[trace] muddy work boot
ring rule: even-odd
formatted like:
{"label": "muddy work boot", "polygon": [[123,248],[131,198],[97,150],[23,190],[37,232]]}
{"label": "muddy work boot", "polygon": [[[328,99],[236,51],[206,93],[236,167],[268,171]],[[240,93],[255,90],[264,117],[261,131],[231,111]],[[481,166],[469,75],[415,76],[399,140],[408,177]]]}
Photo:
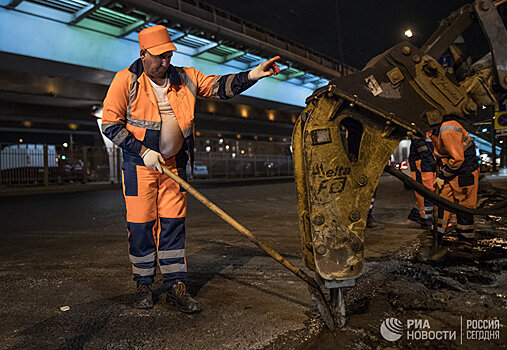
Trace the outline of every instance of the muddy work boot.
{"label": "muddy work boot", "polygon": [[419,212],[416,208],[412,208],[409,214],[408,215],[408,219],[410,220],[418,223],[422,221],[422,219]]}
{"label": "muddy work boot", "polygon": [[466,232],[468,233],[458,233],[458,248],[460,248],[466,250],[472,250],[476,243],[476,238],[475,233],[470,233]]}
{"label": "muddy work boot", "polygon": [[133,304],[135,308],[142,309],[149,309],[153,307],[153,298],[151,285],[141,284],[140,283],[137,288],[136,294],[134,295]]}
{"label": "muddy work boot", "polygon": [[412,209],[407,218],[412,221],[419,224],[421,228],[425,228],[427,229],[432,227],[433,221],[432,219],[425,219],[421,217],[419,212],[416,208],[412,208]]}
{"label": "muddy work boot", "polygon": [[177,306],[178,311],[185,313],[191,314],[198,313],[202,311],[202,309],[197,301],[191,297],[189,293],[187,292],[185,284],[177,280],[171,287],[167,293],[166,301],[171,304]]}

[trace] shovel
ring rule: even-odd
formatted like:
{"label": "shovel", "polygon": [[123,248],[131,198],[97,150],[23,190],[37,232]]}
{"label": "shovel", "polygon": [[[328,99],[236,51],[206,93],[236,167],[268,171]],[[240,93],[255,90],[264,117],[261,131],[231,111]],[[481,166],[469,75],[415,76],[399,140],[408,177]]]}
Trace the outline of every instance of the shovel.
{"label": "shovel", "polygon": [[[431,247],[422,247],[419,254],[422,260],[431,261],[438,261],[442,259],[446,256],[448,252],[448,248],[441,246],[441,240],[438,233],[438,214],[439,210],[444,210],[436,205],[434,205],[433,216],[432,239],[432,243]],[[435,193],[440,196],[440,189],[435,187]]]}
{"label": "shovel", "polygon": [[302,270],[292,264],[272,248],[257,239],[251,232],[208,199],[164,165],[161,166],[164,173],[177,183],[184,189],[226,222],[232,226],[252,242],[278,262],[285,267],[302,280],[307,283],[310,294],[327,327],[332,330],[336,329],[337,325],[329,304],[326,299],[318,283],[311,277]]}

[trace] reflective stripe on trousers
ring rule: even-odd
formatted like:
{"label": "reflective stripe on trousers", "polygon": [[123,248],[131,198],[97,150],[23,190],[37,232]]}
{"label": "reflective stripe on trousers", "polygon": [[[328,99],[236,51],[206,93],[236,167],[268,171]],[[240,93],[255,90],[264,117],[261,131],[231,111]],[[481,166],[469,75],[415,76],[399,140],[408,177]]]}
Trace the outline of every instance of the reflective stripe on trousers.
{"label": "reflective stripe on trousers", "polygon": [[[477,204],[477,197],[479,173],[479,169],[475,169],[470,176],[473,176],[473,184],[466,186],[459,186],[460,180],[458,175],[450,181],[446,180],[440,192],[440,196],[452,202],[456,203],[465,207],[475,209]],[[475,234],[475,220],[473,215],[462,213],[456,213],[457,221],[456,229],[458,233],[467,233],[471,235]],[[450,219],[451,213],[440,208],[438,208],[439,227],[445,228]]]}
{"label": "reflective stripe on trousers", "polygon": [[[186,202],[186,192],[182,192],[178,184],[165,175],[146,167],[127,163],[123,165],[123,189],[127,211],[127,221],[129,248],[129,254],[135,281],[144,284],[152,284],[155,274],[157,258],[165,281],[171,281],[177,279],[186,283],[185,230]],[[166,165],[176,173],[175,160],[172,158],[166,161]]]}
{"label": "reflective stripe on trousers", "polygon": [[[420,217],[428,221],[428,222],[432,220],[433,216],[433,204],[419,193],[415,192],[416,202],[416,206],[419,211]],[[420,171],[420,160],[416,163],[417,169],[411,172],[412,178],[419,183],[423,184],[427,188],[433,192],[433,182],[436,176],[435,172],[424,172]]]}

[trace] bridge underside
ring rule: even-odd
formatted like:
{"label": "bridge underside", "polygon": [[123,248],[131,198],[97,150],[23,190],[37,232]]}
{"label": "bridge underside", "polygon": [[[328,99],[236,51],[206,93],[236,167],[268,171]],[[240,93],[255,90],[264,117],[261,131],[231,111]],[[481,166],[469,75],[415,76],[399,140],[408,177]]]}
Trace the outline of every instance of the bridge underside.
{"label": "bridge underside", "polygon": [[[2,107],[0,111],[0,143],[18,142],[21,138],[24,142],[38,142],[59,143],[67,141],[72,133],[74,141],[83,144],[101,144],[101,140],[94,114],[98,110],[115,72],[126,67],[138,57],[138,44],[134,39],[137,35],[136,31],[121,38],[98,31],[71,25],[29,12],[39,5],[29,1],[19,3],[15,10],[7,8],[3,0],[0,4],[0,32],[4,33],[0,42],[0,103]],[[305,77],[305,73],[282,64],[282,76],[276,79],[269,78],[256,85],[241,96],[225,102],[199,100],[197,106],[197,129],[205,135],[219,134],[269,140],[288,144],[292,126],[304,103],[305,98],[319,85],[328,82],[315,76]],[[187,33],[179,38],[173,35],[178,49],[173,59],[174,65],[193,66],[209,74],[224,74],[250,69],[264,58],[245,52],[228,52],[219,63],[218,56],[210,52],[215,46],[200,40],[199,45],[205,44],[206,48],[190,49],[192,39],[195,47],[198,38]],[[256,57],[256,62],[246,62]]]}

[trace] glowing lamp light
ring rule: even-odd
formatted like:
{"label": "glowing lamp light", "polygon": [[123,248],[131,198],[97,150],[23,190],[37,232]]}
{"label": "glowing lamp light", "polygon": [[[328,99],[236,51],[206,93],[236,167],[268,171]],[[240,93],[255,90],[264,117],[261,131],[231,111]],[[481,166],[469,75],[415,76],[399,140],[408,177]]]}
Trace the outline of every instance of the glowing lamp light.
{"label": "glowing lamp light", "polygon": [[488,129],[487,128],[483,128],[482,131],[483,132],[487,132]]}
{"label": "glowing lamp light", "polygon": [[246,118],[248,118],[248,110],[246,106],[241,106],[240,111],[241,117]]}
{"label": "glowing lamp light", "polygon": [[68,143],[66,141],[64,144],[63,142],[63,147],[66,147],[64,148],[68,147]]}
{"label": "glowing lamp light", "polygon": [[412,33],[411,29],[407,29],[404,33],[405,36],[409,38],[413,36],[413,31]]}
{"label": "glowing lamp light", "polygon": [[23,126],[26,127],[30,127],[32,126],[32,122],[30,121],[23,121]]}

